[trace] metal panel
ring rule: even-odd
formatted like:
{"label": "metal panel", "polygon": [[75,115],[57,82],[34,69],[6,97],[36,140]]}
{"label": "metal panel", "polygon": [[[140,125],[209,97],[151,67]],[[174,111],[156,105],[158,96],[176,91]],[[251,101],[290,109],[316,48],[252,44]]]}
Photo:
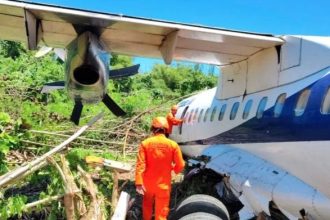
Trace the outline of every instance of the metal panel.
{"label": "metal panel", "polygon": [[277,53],[274,47],[272,48],[266,49],[262,51],[255,54],[248,59],[248,66],[247,87],[247,94],[275,87],[278,85],[279,66],[277,57]]}
{"label": "metal panel", "polygon": [[102,33],[101,38],[102,39],[106,41],[117,41],[128,42],[146,44],[155,45],[160,46],[165,36],[153,34],[137,32],[129,30],[106,29],[105,29]]}
{"label": "metal panel", "polygon": [[219,85],[218,85],[216,97],[219,99],[225,99],[229,98],[243,95],[246,90],[247,67],[247,61],[243,61],[238,63],[222,67],[222,80],[219,80]]}
{"label": "metal panel", "polygon": [[301,47],[302,39],[298,37],[285,36],[284,38],[286,42],[281,48],[281,71],[300,65],[301,59]]}
{"label": "metal panel", "polygon": [[26,42],[25,25],[24,17],[19,17],[2,14],[0,14],[0,39],[18,41]]}

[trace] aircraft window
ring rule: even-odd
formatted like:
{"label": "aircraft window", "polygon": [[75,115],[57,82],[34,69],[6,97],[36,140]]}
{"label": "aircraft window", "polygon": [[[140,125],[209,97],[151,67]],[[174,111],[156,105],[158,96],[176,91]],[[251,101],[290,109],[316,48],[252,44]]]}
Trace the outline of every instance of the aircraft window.
{"label": "aircraft window", "polygon": [[329,87],[325,96],[324,97],[324,98],[321,109],[321,113],[324,114],[330,114],[330,87]]}
{"label": "aircraft window", "polygon": [[211,108],[208,108],[205,113],[204,118],[203,122],[204,121],[205,123],[209,115],[210,109]]}
{"label": "aircraft window", "polygon": [[251,100],[249,100],[246,104],[244,109],[242,118],[244,119],[248,118],[252,105],[253,101]]}
{"label": "aircraft window", "polygon": [[274,117],[277,118],[281,115],[282,110],[286,99],[286,93],[282,93],[277,99],[276,104],[275,102],[274,113]]}
{"label": "aircraft window", "polygon": [[195,112],[193,116],[193,123],[196,122],[197,122],[197,118],[199,109],[197,108],[195,111]]}
{"label": "aircraft window", "polygon": [[199,112],[198,122],[201,122],[203,111],[204,113],[204,109],[201,109],[200,114]]}
{"label": "aircraft window", "polygon": [[305,89],[300,95],[297,102],[296,106],[294,110],[295,116],[299,116],[303,115],[304,112],[307,105],[310,94],[310,89]]}
{"label": "aircraft window", "polygon": [[219,121],[223,120],[224,115],[226,110],[226,106],[228,105],[225,104],[221,107],[218,118]]}
{"label": "aircraft window", "polygon": [[230,120],[234,120],[236,116],[239,106],[239,102],[235,102],[233,106],[232,105],[232,109],[230,115]]}
{"label": "aircraft window", "polygon": [[264,97],[260,100],[259,105],[257,111],[256,116],[258,119],[262,118],[267,102],[268,98],[266,97]]}
{"label": "aircraft window", "polygon": [[212,111],[210,121],[212,122],[214,120],[215,114],[217,110],[217,107],[215,106]]}
{"label": "aircraft window", "polygon": [[194,111],[196,110],[192,109],[189,114],[188,121],[188,123],[191,123],[194,113]]}
{"label": "aircraft window", "polygon": [[[186,114],[189,107],[188,105],[186,108],[185,106],[185,110],[184,108],[183,112],[181,116],[181,118],[183,121],[186,117]],[[183,124],[182,122],[179,127],[179,134],[181,135],[182,134]]]}

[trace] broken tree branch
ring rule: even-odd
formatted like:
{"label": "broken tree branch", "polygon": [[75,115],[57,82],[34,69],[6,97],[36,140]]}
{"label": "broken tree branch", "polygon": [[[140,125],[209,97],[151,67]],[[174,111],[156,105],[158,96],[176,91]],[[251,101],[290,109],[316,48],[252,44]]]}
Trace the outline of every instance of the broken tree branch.
{"label": "broken tree branch", "polygon": [[78,170],[80,173],[84,182],[84,187],[89,194],[91,198],[91,202],[89,208],[87,212],[81,219],[82,220],[104,220],[105,218],[101,209],[101,208],[103,204],[102,199],[98,198],[97,194],[98,192],[97,188],[92,179],[90,174],[85,171],[78,165]]}
{"label": "broken tree branch", "polygon": [[[124,143],[118,142],[105,141],[88,138],[82,137],[78,137],[75,139],[80,140],[94,142],[98,143],[107,144],[120,145],[124,145]],[[65,137],[70,137],[70,135],[60,134],[52,132],[42,131],[32,131],[32,133],[36,133],[48,135],[54,136]]]}
{"label": "broken tree branch", "polygon": [[101,118],[103,117],[103,112],[96,116],[90,121],[89,121],[87,125],[85,125],[82,127],[74,134],[66,140],[59,145],[54,148],[40,157],[38,158],[26,165],[9,172],[6,174],[0,177],[0,188],[4,187],[5,185],[11,181],[19,177],[33,168],[42,162],[46,160],[46,158],[51,156],[56,153],[64,149],[68,144],[74,140],[79,136],[88,128]]}

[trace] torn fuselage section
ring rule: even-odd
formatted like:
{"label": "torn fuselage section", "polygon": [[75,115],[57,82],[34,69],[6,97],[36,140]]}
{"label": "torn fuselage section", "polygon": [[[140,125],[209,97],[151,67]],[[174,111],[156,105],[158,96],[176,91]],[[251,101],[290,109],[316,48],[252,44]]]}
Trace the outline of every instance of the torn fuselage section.
{"label": "torn fuselage section", "polygon": [[[218,180],[213,182],[211,187],[216,190],[216,194],[219,199],[226,207],[231,216],[235,211],[239,213],[241,219],[248,219],[254,216],[265,215],[275,219],[275,216],[282,216],[282,219],[297,219],[301,217],[300,210],[304,210],[306,214],[314,219],[326,219],[330,214],[329,209],[330,201],[328,197],[316,188],[308,184],[280,167],[249,152],[238,148],[233,145],[220,145],[201,145],[201,151],[194,150],[198,153],[194,158],[194,164],[198,164],[195,158],[208,158],[208,161],[200,160],[204,171],[196,173],[196,177],[202,173],[207,175],[196,179],[207,179],[208,183],[212,182],[213,176],[218,176]],[[243,204],[244,208],[238,206],[237,200]],[[182,148],[184,154],[189,147]],[[201,193],[208,193],[207,189],[206,191]],[[231,203],[226,202],[226,200],[231,201]],[[193,146],[198,148],[198,145]]]}
{"label": "torn fuselage section", "polygon": [[[194,195],[207,195],[212,197],[216,199],[225,206],[225,212],[229,213],[230,219],[238,219],[238,212],[242,209],[244,205],[240,201],[237,196],[233,193],[229,185],[228,176],[218,173],[213,170],[206,167],[208,162],[211,160],[211,157],[202,155],[201,156],[195,157],[188,160],[185,174],[182,183],[176,188],[175,201],[181,201],[181,204]],[[172,216],[176,216],[176,212],[180,212],[180,205],[176,205],[176,210]],[[197,207],[203,208],[202,204]],[[214,214],[211,210],[210,214]],[[201,201],[203,204],[206,201]],[[197,203],[200,201],[195,201],[193,201]]]}
{"label": "torn fuselage section", "polygon": [[110,55],[104,48],[102,43],[95,34],[88,31],[84,32],[68,46],[68,59],[66,63],[66,78],[68,94],[74,101],[86,104],[97,103],[101,101],[106,93],[106,90],[109,77],[109,69]]}

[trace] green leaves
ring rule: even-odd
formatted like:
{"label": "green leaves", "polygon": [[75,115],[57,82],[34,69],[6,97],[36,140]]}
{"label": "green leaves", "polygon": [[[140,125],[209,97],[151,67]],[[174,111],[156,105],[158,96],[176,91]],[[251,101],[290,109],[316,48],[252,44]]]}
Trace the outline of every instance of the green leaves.
{"label": "green leaves", "polygon": [[19,217],[21,217],[25,205],[27,201],[27,197],[25,196],[14,196],[16,197],[11,197],[7,199],[3,200],[0,201],[0,219],[3,220],[7,220],[7,219],[16,215]]}
{"label": "green leaves", "polygon": [[6,113],[2,112],[0,112],[0,174],[1,174],[7,171],[7,165],[5,161],[5,157],[10,150],[13,149],[17,148],[19,143],[19,138],[22,134],[19,129],[19,128],[21,124],[21,120],[16,121],[12,120],[10,116]]}
{"label": "green leaves", "polygon": [[22,43],[19,43],[11,41],[0,41],[0,54],[4,56],[5,57],[12,57],[10,58],[14,59],[20,56],[21,53],[25,51],[24,47],[23,47]]}
{"label": "green leaves", "polygon": [[12,122],[11,118],[10,118],[9,114],[2,112],[0,112],[0,125],[3,126]]}

